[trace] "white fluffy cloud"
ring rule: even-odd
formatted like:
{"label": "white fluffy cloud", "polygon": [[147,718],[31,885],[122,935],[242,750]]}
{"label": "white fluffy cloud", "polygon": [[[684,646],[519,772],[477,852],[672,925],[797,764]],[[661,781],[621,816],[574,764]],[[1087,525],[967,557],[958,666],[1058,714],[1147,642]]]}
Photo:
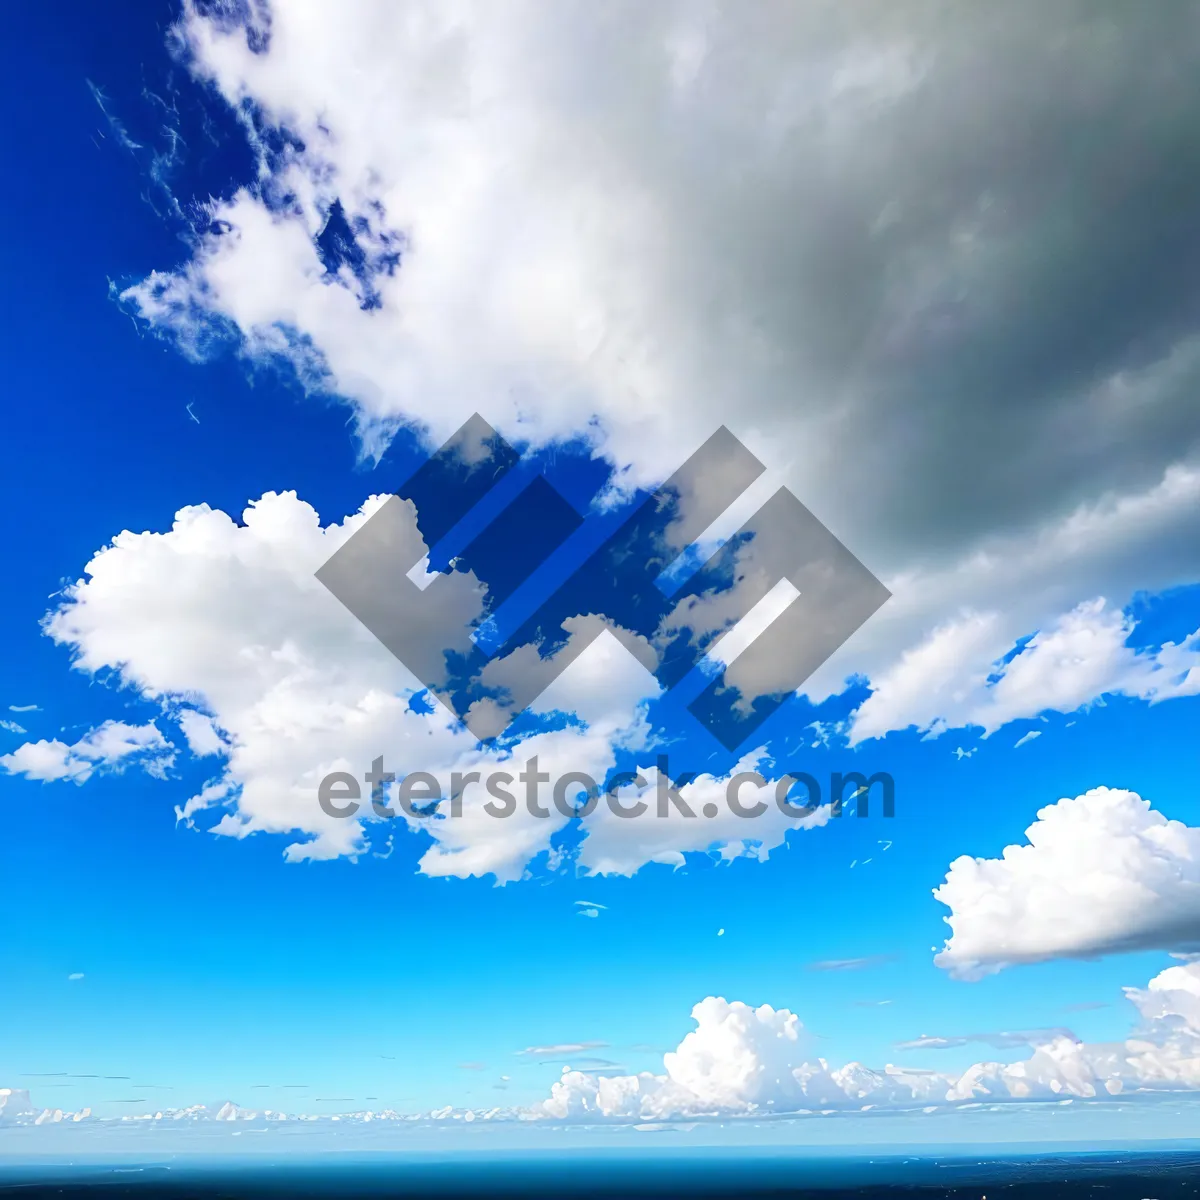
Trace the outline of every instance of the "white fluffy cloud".
{"label": "white fluffy cloud", "polygon": [[1000,858],[956,858],[934,896],[951,910],[946,919],[953,933],[934,961],[958,977],[974,979],[1012,965],[1065,957],[1093,957],[1122,951],[1156,949],[1184,952],[1200,949],[1200,830],[1164,817],[1134,792],[1099,787],[1073,799],[1064,799],[1041,809],[1026,833],[1026,844],[1006,846]]}
{"label": "white fluffy cloud", "polygon": [[184,708],[178,712],[177,719],[191,753],[199,757],[226,754],[229,748],[212,718],[194,709]]}
{"label": "white fluffy cloud", "polygon": [[[789,829],[812,829],[828,823],[832,815],[828,803],[816,805],[808,816],[785,816],[775,801],[776,784],[761,760],[761,751],[755,751],[738,762],[725,777],[703,774],[676,791],[695,817],[687,817],[673,805],[664,819],[632,820],[615,815],[611,808],[600,806],[587,820],[588,836],[580,851],[579,864],[594,873],[632,874],[646,860],[682,867],[685,852],[711,850],[726,860],[745,856],[765,861],[771,851],[784,843]],[[646,803],[650,812],[656,812],[659,773],[656,766],[646,766],[640,770],[645,786],[634,785],[620,791],[622,804]],[[727,804],[728,780],[740,774],[756,774],[770,782],[764,787],[749,779],[739,789],[738,800],[743,808],[759,814],[750,818],[737,814]],[[798,806],[810,803],[802,792],[791,801]]]}
{"label": "white fluffy cloud", "polygon": [[982,1101],[1026,1101],[1095,1098],[1200,1088],[1200,962],[1161,971],[1145,989],[1125,989],[1143,1021],[1124,1042],[1093,1044],[1080,1042],[1066,1031],[1047,1031],[1026,1059],[1013,1063],[979,1062],[957,1075],[887,1066],[877,1071],[855,1061],[839,1068],[809,1057],[811,1046],[795,1013],[710,996],[691,1010],[696,1026],[664,1060],[664,1072],[610,1077],[567,1069],[535,1113],[559,1120],[658,1120],[694,1117],[881,1108],[927,1108]]}
{"label": "white fluffy cloud", "polygon": [[[45,625],[50,636],[69,648],[82,671],[116,670],[145,697],[160,703],[195,757],[214,763],[210,782],[176,809],[180,819],[195,825],[210,811],[219,814],[215,833],[241,837],[260,832],[300,835],[286,850],[291,860],[361,854],[368,848],[366,807],[351,820],[328,817],[316,804],[317,783],[333,770],[361,776],[379,755],[397,775],[425,769],[446,782],[454,771],[519,770],[534,753],[552,777],[575,770],[602,781],[621,749],[635,750],[644,785],[626,790],[626,804],[648,799],[653,814],[659,780],[641,704],[659,690],[651,674],[610,634],[604,633],[545,692],[534,709],[575,713],[580,721],[527,738],[508,755],[481,748],[441,710],[415,711],[408,702],[420,685],[315,578],[315,571],[375,509],[378,497],[343,523],[323,527],[315,511],[291,493],[269,494],[249,506],[240,523],[203,505],[182,509],[167,533],[122,533],[96,555]],[[965,662],[992,657],[995,621],[976,617],[941,632],[879,680],[851,735],[866,736],[911,721],[937,731],[948,721],[991,728],[1050,707],[1075,708],[1103,689],[1154,698],[1196,691],[1195,640],[1140,655],[1128,649],[1129,619],[1098,602],[1082,606],[1045,633],[1040,633],[1005,667],[960,686]],[[588,872],[629,874],[648,862],[679,865],[688,851],[765,858],[791,829],[821,825],[830,815],[824,807],[802,820],[783,817],[769,792],[744,784],[742,804],[767,803],[761,815],[747,821],[725,804],[726,779],[703,775],[680,791],[695,816],[623,820],[602,803],[586,818],[577,863]],[[430,875],[492,874],[499,880],[517,879],[540,854],[559,862],[557,843],[568,817],[532,818],[521,805],[513,817],[498,821],[482,809],[489,797],[477,787],[466,792],[461,818],[407,822],[433,837],[420,868]],[[42,780],[75,779],[135,762],[161,775],[174,752],[153,723],[138,728],[111,721],[71,746],[57,741],[28,742],[0,760],[6,770]],[[438,581],[455,591],[456,604],[478,606],[474,576],[455,574]],[[958,891],[962,868],[944,894],[958,916],[971,908]],[[739,773],[760,769],[762,751],[754,751],[733,769]],[[408,511],[414,562],[426,552]]]}
{"label": "white fluffy cloud", "polygon": [[0,756],[0,766],[10,773],[41,781],[70,780],[81,784],[98,772],[123,769],[134,762],[152,775],[162,776],[174,762],[173,749],[154,722],[133,726],[124,722],[108,720],[71,745],[56,739],[25,743],[8,755]]}
{"label": "white fluffy cloud", "polygon": [[[647,752],[643,774],[651,791],[658,785],[642,702],[659,690],[653,677],[608,632],[603,634],[539,697],[535,712],[569,711],[577,720],[541,730],[506,748],[483,748],[439,706],[417,711],[409,702],[422,685],[316,580],[314,572],[374,510],[379,497],[341,524],[322,527],[316,512],[292,493],[270,493],[248,507],[240,523],[203,505],[181,510],[169,532],[122,533],[95,556],[45,625],[51,637],[72,650],[76,667],[92,673],[110,668],[178,723],[193,755],[214,765],[209,784],[177,808],[178,819],[194,825],[218,813],[212,832],[241,838],[259,832],[299,835],[285,850],[290,860],[362,854],[369,844],[365,822],[374,820],[364,785],[361,811],[352,818],[331,818],[317,804],[318,783],[328,772],[347,771],[360,779],[377,757],[399,777],[417,770],[431,772],[447,792],[454,772],[505,770],[515,776],[534,755],[549,781],[539,786],[539,801],[552,815],[538,818],[526,810],[523,784],[511,784],[519,802],[514,815],[499,819],[483,809],[492,799],[479,783],[466,786],[460,816],[445,819],[395,818],[432,839],[419,864],[426,875],[493,875],[499,882],[517,879],[540,854],[558,855],[556,840],[571,821],[552,804],[553,782],[572,771],[602,782],[622,748]],[[785,819],[773,802],[761,819],[740,818],[724,806],[724,781],[705,775],[681,790],[697,817],[659,819],[653,795],[645,819],[617,819],[603,803],[580,823],[586,835],[577,861],[586,871],[629,874],[650,861],[679,864],[687,850],[762,857],[794,828],[808,828],[829,819],[825,808],[804,819]],[[85,778],[96,769],[166,745],[154,724],[136,729],[110,722],[73,746],[31,742],[0,761],[9,769],[42,779]],[[454,574],[434,584],[473,596],[474,576]],[[425,553],[408,507],[414,563]],[[710,798],[720,806],[713,820],[698,814]],[[754,804],[749,785],[742,803]]]}
{"label": "white fluffy cloud", "polygon": [[1182,642],[1138,653],[1126,644],[1135,627],[1130,617],[1099,599],[1080,605],[1037,633],[1007,662],[997,661],[1010,649],[1011,625],[994,614],[970,614],[937,629],[873,681],[873,693],[856,712],[850,734],[852,743],[913,725],[925,733],[970,726],[989,734],[1011,721],[1052,711],[1070,714],[1107,694],[1132,696],[1154,701],[1200,693],[1200,629]]}

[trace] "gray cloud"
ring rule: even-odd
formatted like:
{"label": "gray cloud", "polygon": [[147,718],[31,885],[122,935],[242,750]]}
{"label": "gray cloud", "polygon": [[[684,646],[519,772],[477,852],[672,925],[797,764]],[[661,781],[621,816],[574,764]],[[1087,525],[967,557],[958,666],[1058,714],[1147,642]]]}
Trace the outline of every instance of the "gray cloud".
{"label": "gray cloud", "polygon": [[[421,42],[408,38],[354,69],[398,73],[412,60],[439,64],[440,86],[422,95],[410,117],[431,121],[465,110],[474,68],[505,61],[522,69],[499,79],[494,103],[503,115],[537,108],[545,140],[563,153],[560,171],[623,205],[644,196],[658,218],[656,253],[635,264],[625,243],[619,268],[665,304],[649,334],[675,395],[646,400],[702,413],[699,427],[729,412],[792,429],[807,499],[878,560],[942,550],[1070,508],[1104,489],[1143,489],[1196,446],[1200,417],[1186,399],[1197,375],[1199,145],[1194,136],[1200,25],[1195,4],[1144,6],[1071,0],[1051,7],[1029,0],[984,7],[861,0],[853,5],[714,4],[704,11],[632,4],[522,9],[528,21],[471,8],[464,23]],[[336,52],[328,74],[304,74],[301,44],[291,65],[314,114],[353,117],[357,88],[339,94]],[[387,411],[368,360],[344,389],[370,415]],[[613,308],[606,315],[614,342],[640,314]],[[407,164],[375,161],[387,177]]]}

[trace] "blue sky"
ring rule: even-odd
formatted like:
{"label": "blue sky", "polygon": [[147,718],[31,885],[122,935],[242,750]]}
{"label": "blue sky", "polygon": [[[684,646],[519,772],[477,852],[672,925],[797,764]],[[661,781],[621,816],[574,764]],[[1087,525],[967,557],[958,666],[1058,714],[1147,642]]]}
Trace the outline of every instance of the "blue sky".
{"label": "blue sky", "polygon": [[[356,10],[318,70],[309,19],[280,6],[264,51],[225,9],[190,14],[168,4],[137,6],[116,27],[91,6],[21,11],[4,70],[14,186],[5,191],[3,351],[9,390],[1,471],[11,513],[0,676],[0,841],[10,918],[0,929],[0,1086],[28,1089],[36,1105],[112,1115],[219,1101],[301,1112],[540,1105],[567,1064],[590,1076],[662,1072],[705,996],[793,1012],[804,1025],[807,1058],[960,1073],[975,1063],[1026,1060],[1038,1042],[902,1049],[913,1039],[1068,1029],[1085,1057],[1147,1025],[1193,1066],[1197,1014],[1171,999],[1165,1017],[1122,996],[1183,961],[1197,917],[1194,647],[1169,657],[1199,627],[1188,316],[1162,242],[1134,237],[1110,263],[1056,232],[1056,201],[1018,184],[1037,148],[995,168],[1008,222],[992,228],[978,178],[940,209],[911,180],[895,182],[897,247],[874,280],[881,293],[914,261],[910,305],[877,303],[854,362],[808,301],[847,313],[868,285],[832,295],[818,236],[778,250],[778,273],[751,238],[729,241],[713,278],[691,275],[708,229],[735,202],[768,230],[796,183],[787,165],[767,170],[760,203],[713,180],[713,214],[688,199],[689,170],[663,152],[714,126],[746,138],[772,105],[730,106],[720,63],[705,100],[679,100],[674,139],[640,141],[599,79],[568,85],[548,66],[522,92],[505,73],[522,56],[567,64],[590,35],[582,13],[511,37],[484,16],[466,36],[398,34],[353,79],[434,79],[398,116],[363,93],[335,96],[372,23]],[[403,484],[426,454],[475,410],[506,432],[578,506],[629,503],[599,486],[651,487],[722,420],[889,585],[894,599],[817,681],[732,754],[667,702],[649,702],[646,721],[688,766],[725,775],[749,749],[814,772],[887,770],[896,782],[895,818],[846,816],[789,836],[764,859],[701,852],[599,876],[541,846],[499,887],[496,870],[431,877],[426,835],[374,824],[312,861],[291,861],[284,848],[322,839],[311,763],[297,759],[307,719],[238,673],[252,645],[311,654],[305,704],[400,678],[388,653],[350,625],[336,635],[279,593],[273,566],[237,524],[209,565],[190,542],[177,577],[136,540],[114,562],[111,599],[66,591],[120,531],[166,535],[179,509],[204,504],[235,519],[266,493],[295,491],[331,527]],[[933,962],[950,932],[934,892],[960,855],[998,860],[1047,806],[1101,787],[1130,790],[1185,829],[1159,874],[1120,873],[1087,841],[1047,862],[1049,911],[1021,911],[1022,877],[960,902],[987,973],[975,980]],[[123,757],[93,754],[81,783],[31,766],[20,747],[48,742],[60,765],[105,721],[155,727],[164,743]],[[1053,243],[1082,325],[1111,333],[1098,347],[1049,316],[1027,328],[1010,315],[1040,284],[1029,262]],[[882,67],[862,86],[922,135],[935,132],[922,100],[958,78]],[[1072,932],[1097,877],[1101,888],[1142,887],[1143,909],[1098,931]],[[615,707],[590,721],[600,755],[649,762],[612,714],[637,711],[614,682]],[[208,714],[247,758],[195,754],[179,723],[184,708]],[[448,45],[471,58],[481,117],[463,119],[442,72]],[[694,46],[694,35],[621,10],[634,42]],[[968,269],[932,251],[927,221],[983,246]],[[619,165],[592,178],[561,147],[573,131]],[[1022,931],[1027,947],[1000,949],[980,914],[994,901]],[[1090,270],[1111,306],[1144,296],[1142,328],[1085,301]],[[235,788],[189,823],[174,812],[219,775]],[[1171,143],[1176,97],[1155,94],[1145,112]],[[764,45],[727,12],[742,71]],[[1047,34],[1024,15],[1002,39],[1004,53]],[[436,710],[435,768],[462,751]],[[697,325],[709,288],[731,305],[711,331]],[[278,555],[309,544],[279,508]],[[888,166],[889,131],[862,147],[860,164]],[[631,214],[594,233],[597,195]],[[995,396],[971,374],[974,353],[1009,390]],[[48,637],[43,618],[73,605],[80,621]],[[362,133],[373,120],[409,130],[394,142]],[[1098,239],[1106,228],[1100,200],[1079,219]],[[219,637],[210,663],[199,649],[208,614]],[[761,316],[792,305],[800,334]],[[512,136],[511,156],[487,157],[497,129]],[[805,31],[789,30],[782,44],[806,62]],[[242,837],[211,833],[221,818],[249,823]],[[403,743],[403,770],[426,768],[420,748]],[[805,199],[818,230],[832,193]],[[619,56],[620,30],[591,31]],[[767,138],[769,164],[797,152]],[[891,457],[858,440],[875,428]],[[1045,662],[1020,680],[1007,664]],[[936,42],[914,15],[913,39]]]}

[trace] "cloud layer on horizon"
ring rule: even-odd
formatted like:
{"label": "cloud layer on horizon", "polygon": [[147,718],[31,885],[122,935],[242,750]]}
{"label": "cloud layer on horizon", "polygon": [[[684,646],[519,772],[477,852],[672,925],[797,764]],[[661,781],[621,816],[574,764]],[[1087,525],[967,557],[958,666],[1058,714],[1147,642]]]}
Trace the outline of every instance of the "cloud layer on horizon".
{"label": "cloud layer on horizon", "polygon": [[[981,1060],[958,1074],[894,1066],[873,1069],[854,1061],[837,1068],[813,1054],[811,1040],[794,1012],[711,996],[694,1005],[691,1016],[697,1026],[663,1060],[663,1073],[606,1074],[565,1068],[546,1099],[526,1108],[438,1109],[425,1113],[351,1111],[342,1119],[421,1121],[425,1120],[546,1121],[574,1124],[612,1124],[896,1111],[938,1112],[959,1107],[1065,1101],[1146,1100],[1169,1095],[1194,1098],[1200,1093],[1200,962],[1166,968],[1144,987],[1124,989],[1140,1020],[1125,1040],[1108,1043],[1084,1043],[1066,1030],[1033,1031],[1025,1035],[1005,1035],[1008,1045],[1029,1044],[1030,1056],[1011,1063]],[[246,1108],[231,1102],[214,1109],[203,1106],[152,1111],[120,1119],[179,1122],[320,1120],[324,1118]],[[27,1091],[0,1089],[0,1123],[58,1124],[88,1119],[88,1114],[34,1107]]]}

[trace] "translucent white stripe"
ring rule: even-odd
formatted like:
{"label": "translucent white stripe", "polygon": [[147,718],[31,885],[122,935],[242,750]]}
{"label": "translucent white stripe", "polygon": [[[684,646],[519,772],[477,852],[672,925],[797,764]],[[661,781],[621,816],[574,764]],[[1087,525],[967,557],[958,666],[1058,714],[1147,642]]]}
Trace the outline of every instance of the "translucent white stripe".
{"label": "translucent white stripe", "polygon": [[705,655],[701,661],[703,665],[718,669],[729,665],[753,643],[786,609],[801,593],[788,579],[783,578],[746,613]]}

